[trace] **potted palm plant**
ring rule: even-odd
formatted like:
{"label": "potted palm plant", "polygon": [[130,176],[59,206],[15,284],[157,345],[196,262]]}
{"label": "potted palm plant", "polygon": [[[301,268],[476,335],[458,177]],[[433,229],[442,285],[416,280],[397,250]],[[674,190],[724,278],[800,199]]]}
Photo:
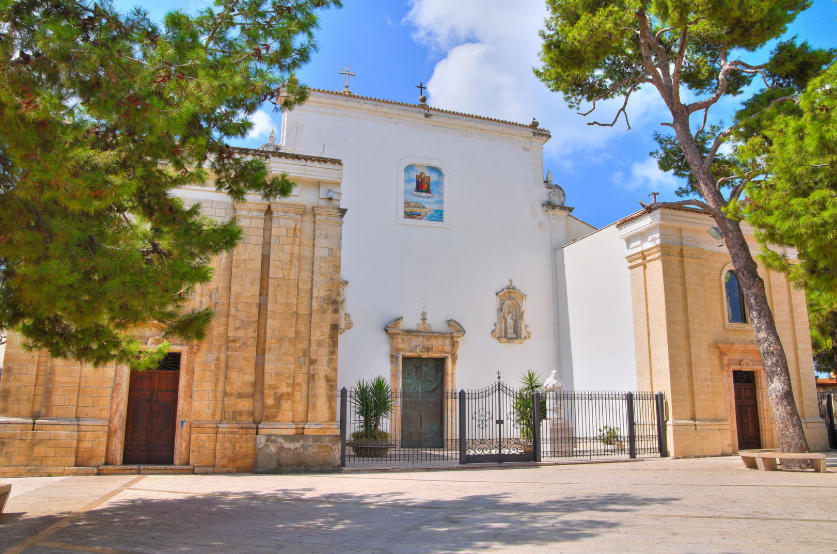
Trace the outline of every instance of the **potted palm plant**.
{"label": "potted palm plant", "polygon": [[[541,375],[530,369],[521,377],[521,386],[516,395],[513,404],[515,422],[520,428],[521,439],[520,443],[525,453],[532,453],[533,447],[534,400],[533,395],[535,391],[543,387],[543,380]],[[540,421],[546,420],[547,412],[547,404],[546,397],[540,397]]]}
{"label": "potted palm plant", "polygon": [[352,448],[356,456],[365,457],[382,457],[387,454],[391,435],[379,427],[391,413],[393,408],[392,392],[389,383],[382,376],[377,376],[369,381],[359,380],[356,385],[354,393],[354,413],[360,422],[360,429],[351,434]]}

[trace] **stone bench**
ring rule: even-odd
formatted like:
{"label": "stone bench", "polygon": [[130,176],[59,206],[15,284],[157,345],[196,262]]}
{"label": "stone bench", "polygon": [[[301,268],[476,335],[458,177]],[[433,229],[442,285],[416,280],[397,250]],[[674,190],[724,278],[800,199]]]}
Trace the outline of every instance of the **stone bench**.
{"label": "stone bench", "polygon": [[812,460],[815,472],[826,473],[826,455],[822,453],[808,452],[810,453],[786,453],[778,451],[746,451],[739,453],[743,462],[747,468],[765,471],[773,471],[777,470],[778,460],[787,459],[795,459]]}
{"label": "stone bench", "polygon": [[5,505],[10,495],[11,489],[12,484],[0,484],[0,514],[2,514],[4,510]]}

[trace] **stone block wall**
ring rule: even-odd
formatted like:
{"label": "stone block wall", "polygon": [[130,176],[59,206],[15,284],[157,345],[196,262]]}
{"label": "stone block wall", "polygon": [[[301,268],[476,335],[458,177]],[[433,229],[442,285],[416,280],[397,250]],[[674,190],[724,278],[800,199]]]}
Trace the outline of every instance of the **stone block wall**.
{"label": "stone block wall", "polygon": [[[213,199],[183,198],[187,206],[199,201],[203,214],[222,222],[235,216],[245,237],[232,253],[217,257],[212,282],[200,287],[190,304],[196,308],[210,307],[216,312],[205,340],[198,344],[173,344],[172,350],[181,352],[174,463],[205,472],[248,472],[256,469],[258,445],[275,454],[277,439],[259,440],[259,436],[298,435],[289,446],[292,455],[277,458],[277,466],[266,470],[280,470],[290,462],[297,468],[334,467],[340,462],[336,410],[337,352],[342,222],[344,211],[333,202],[319,199],[319,183],[299,183],[303,195],[280,202],[229,202],[222,194]],[[95,368],[69,361],[51,359],[42,352],[25,352],[20,337],[12,333],[9,337],[0,385],[0,475],[63,474],[79,468],[122,464],[130,373],[129,368],[110,366]],[[153,345],[160,331],[142,328],[137,337]],[[306,187],[317,193],[306,195]]]}

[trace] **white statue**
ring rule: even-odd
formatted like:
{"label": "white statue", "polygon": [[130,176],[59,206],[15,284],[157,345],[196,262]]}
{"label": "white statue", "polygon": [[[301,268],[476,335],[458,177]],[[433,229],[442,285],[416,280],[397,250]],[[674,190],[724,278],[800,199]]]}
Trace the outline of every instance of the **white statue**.
{"label": "white statue", "polygon": [[550,377],[545,381],[543,386],[543,390],[548,391],[552,391],[559,390],[564,388],[563,384],[559,378],[558,379],[557,370],[552,370]]}
{"label": "white statue", "polygon": [[[552,400],[547,401],[549,407],[547,411],[547,419],[557,420],[562,418],[562,400],[560,395],[555,395]],[[557,370],[552,370],[551,374],[544,383],[542,390],[549,392],[553,391],[558,392],[562,391],[564,387],[557,374]]]}
{"label": "white statue", "polygon": [[506,338],[516,338],[514,330],[515,319],[512,310],[508,310],[505,315],[506,323]]}

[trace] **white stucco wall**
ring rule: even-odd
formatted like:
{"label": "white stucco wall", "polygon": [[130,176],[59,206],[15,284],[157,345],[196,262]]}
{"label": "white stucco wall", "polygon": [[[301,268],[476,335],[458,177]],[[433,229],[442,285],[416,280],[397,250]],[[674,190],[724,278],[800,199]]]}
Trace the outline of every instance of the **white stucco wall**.
{"label": "white stucco wall", "polygon": [[556,263],[563,271],[566,300],[559,298],[560,343],[562,379],[567,387],[579,390],[636,390],[637,384],[630,280],[625,243],[613,224],[556,251]]}
{"label": "white stucco wall", "polygon": [[[549,219],[542,206],[547,194],[543,184],[542,149],[545,139],[528,128],[435,112],[428,119],[421,109],[313,92],[307,103],[284,116],[282,150],[331,157],[343,160],[342,207],[347,209],[343,229],[342,276],[350,284],[346,287],[347,307],[355,326],[340,336],[338,386],[351,386],[357,379],[390,374],[390,340],[383,327],[397,317],[404,316],[402,329],[416,326],[424,309],[435,330],[448,331],[445,320],[456,319],[467,331],[460,344],[456,388],[474,388],[492,384],[499,369],[505,382],[514,383],[529,367],[546,376],[556,367],[557,352],[553,287],[552,233]],[[401,169],[406,158],[419,158],[444,170],[447,220],[444,227],[425,227],[397,222],[403,209],[398,200],[403,181]],[[527,296],[526,319],[533,337],[523,344],[502,344],[490,336],[497,317],[497,294],[511,280]]]}

